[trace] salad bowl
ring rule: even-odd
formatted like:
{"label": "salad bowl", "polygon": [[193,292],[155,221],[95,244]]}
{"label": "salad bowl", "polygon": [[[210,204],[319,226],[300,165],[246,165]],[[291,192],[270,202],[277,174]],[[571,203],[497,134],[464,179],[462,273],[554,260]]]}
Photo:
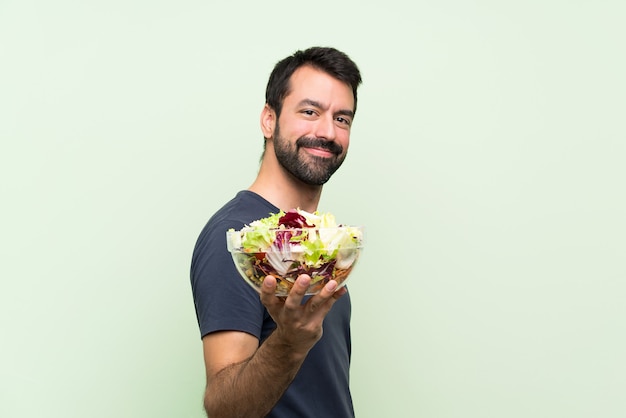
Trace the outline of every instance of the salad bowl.
{"label": "salad bowl", "polygon": [[338,283],[337,289],[344,286],[360,255],[363,245],[363,227],[337,225],[333,216],[329,214],[321,215],[300,210],[293,210],[288,212],[282,212],[254,222],[237,231],[233,229],[227,230],[227,246],[237,269],[244,280],[259,292],[265,277],[271,274],[277,281],[276,296],[287,296],[298,276],[307,273],[311,278],[311,283],[305,294],[310,295],[318,293],[331,279]]}

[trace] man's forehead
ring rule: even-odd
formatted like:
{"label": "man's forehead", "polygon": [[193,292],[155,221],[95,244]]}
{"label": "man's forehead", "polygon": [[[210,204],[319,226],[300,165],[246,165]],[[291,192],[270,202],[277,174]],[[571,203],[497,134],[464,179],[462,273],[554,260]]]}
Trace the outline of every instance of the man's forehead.
{"label": "man's forehead", "polygon": [[292,75],[289,81],[289,87],[286,97],[298,103],[303,102],[317,102],[322,107],[328,107],[331,101],[343,100],[342,106],[346,106],[351,109],[354,104],[354,98],[351,86],[323,71],[310,66],[304,66],[297,69]]}

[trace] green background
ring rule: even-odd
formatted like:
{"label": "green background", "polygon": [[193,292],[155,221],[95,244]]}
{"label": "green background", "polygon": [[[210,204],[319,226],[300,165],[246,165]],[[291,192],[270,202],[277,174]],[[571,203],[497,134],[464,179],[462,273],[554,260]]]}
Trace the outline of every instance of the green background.
{"label": "green background", "polygon": [[[367,227],[367,248],[350,282],[353,304],[353,352],[352,385],[357,417],[491,418],[618,417],[626,416],[625,198],[626,122],[625,2],[619,0],[474,1],[290,2],[0,0],[0,281],[0,417],[202,417],[203,362],[188,277],[191,252],[198,233],[213,212],[254,179],[262,147],[259,119],[267,77],[276,60],[310,45],[331,45],[346,51],[361,67],[364,77],[348,160],[326,187],[320,206],[343,222]],[[311,396],[324,397],[324,388],[312,388]]]}

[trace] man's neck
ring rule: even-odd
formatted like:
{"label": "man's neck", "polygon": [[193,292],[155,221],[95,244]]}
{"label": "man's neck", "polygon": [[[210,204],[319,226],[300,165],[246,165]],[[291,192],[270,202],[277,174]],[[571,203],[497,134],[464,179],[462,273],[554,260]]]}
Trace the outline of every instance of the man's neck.
{"label": "man's neck", "polygon": [[262,164],[257,177],[253,184],[248,189],[258,194],[280,209],[285,211],[297,208],[310,212],[314,212],[317,208],[321,196],[322,186],[314,186],[306,184],[296,179],[282,168],[273,164],[268,164],[264,162]]}

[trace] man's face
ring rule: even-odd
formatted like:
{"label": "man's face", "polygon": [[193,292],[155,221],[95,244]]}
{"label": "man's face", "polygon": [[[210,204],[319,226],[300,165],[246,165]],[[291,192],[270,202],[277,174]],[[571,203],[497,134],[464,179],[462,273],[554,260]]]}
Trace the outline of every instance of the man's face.
{"label": "man's face", "polygon": [[327,182],[335,171],[340,167],[346,157],[349,144],[350,127],[353,119],[354,98],[351,87],[323,72],[308,66],[304,66],[295,71],[290,80],[290,92],[284,100],[282,110],[273,135],[274,149],[278,161],[292,176],[309,185],[321,185]]}

